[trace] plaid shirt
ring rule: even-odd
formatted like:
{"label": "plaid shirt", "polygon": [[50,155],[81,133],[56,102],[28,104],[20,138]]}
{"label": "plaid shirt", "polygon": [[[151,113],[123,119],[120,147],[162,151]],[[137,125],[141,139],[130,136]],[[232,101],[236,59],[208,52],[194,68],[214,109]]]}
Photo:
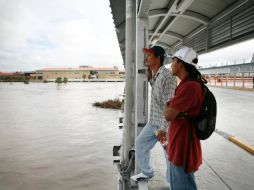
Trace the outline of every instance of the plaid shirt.
{"label": "plaid shirt", "polygon": [[166,129],[168,125],[166,120],[164,119],[163,114],[164,109],[167,102],[173,97],[177,82],[176,83],[176,78],[172,76],[171,72],[163,65],[162,65],[154,76],[149,81],[151,85],[152,89],[151,96],[150,113],[150,117],[149,122],[153,125],[160,126],[158,127]]}

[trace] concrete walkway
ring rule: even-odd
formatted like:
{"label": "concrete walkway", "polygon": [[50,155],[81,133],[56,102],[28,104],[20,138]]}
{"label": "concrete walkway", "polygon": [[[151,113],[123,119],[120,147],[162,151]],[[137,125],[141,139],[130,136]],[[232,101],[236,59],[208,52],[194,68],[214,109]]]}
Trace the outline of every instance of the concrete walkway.
{"label": "concrete walkway", "polygon": [[[215,133],[208,140],[202,141],[203,159],[203,163],[200,168],[198,172],[195,173],[198,189],[203,190],[226,190],[230,189],[237,190],[247,190],[254,189],[253,177],[254,175],[254,156],[219,135]],[[166,171],[166,167],[164,155],[163,150],[158,142],[152,151],[151,156],[151,162],[153,167],[155,171],[155,177],[149,181],[149,190],[164,190],[169,189],[167,183],[165,176]]]}

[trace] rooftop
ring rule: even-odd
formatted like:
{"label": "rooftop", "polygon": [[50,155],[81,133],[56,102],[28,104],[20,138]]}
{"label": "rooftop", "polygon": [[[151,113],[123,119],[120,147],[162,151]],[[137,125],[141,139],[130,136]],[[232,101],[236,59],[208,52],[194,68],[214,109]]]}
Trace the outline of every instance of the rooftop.
{"label": "rooftop", "polygon": [[36,71],[86,71],[95,70],[99,71],[97,70],[102,71],[112,71],[112,70],[116,71],[120,70],[116,67],[80,67],[76,68],[66,67],[57,67],[59,68],[55,67],[56,68],[51,67],[53,68],[44,68]]}

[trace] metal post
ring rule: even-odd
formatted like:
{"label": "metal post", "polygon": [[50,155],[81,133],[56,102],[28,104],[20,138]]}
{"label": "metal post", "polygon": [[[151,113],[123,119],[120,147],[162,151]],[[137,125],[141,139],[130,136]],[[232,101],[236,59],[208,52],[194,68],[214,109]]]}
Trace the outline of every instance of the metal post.
{"label": "metal post", "polygon": [[[148,17],[140,18],[138,17],[136,21],[136,78],[135,103],[136,101],[135,108],[136,112],[135,113],[135,138],[136,138],[147,122],[148,116],[148,86],[146,74],[146,66],[143,51],[142,53],[142,48],[147,47],[148,41]],[[137,162],[135,162],[135,173],[139,173],[139,170]]]}
{"label": "metal post", "polygon": [[118,188],[120,190],[125,190],[130,189],[130,166],[132,165],[129,153],[134,143],[134,127],[133,114],[135,102],[134,101],[134,89],[133,85],[134,81],[134,57],[133,45],[134,39],[134,26],[135,22],[133,20],[135,12],[134,6],[134,0],[126,0],[126,4],[125,37],[125,74],[126,72],[125,81],[125,91],[124,114],[124,122],[123,135],[121,153],[121,161],[119,165],[121,174],[118,181],[119,181]]}
{"label": "metal post", "polygon": [[123,141],[124,145],[123,149],[124,155],[123,154],[125,163],[129,163],[129,157],[128,153],[132,146],[133,140],[132,138],[131,140],[131,132],[133,124],[132,115],[133,108],[134,104],[133,87],[133,66],[134,68],[133,61],[133,10],[132,12],[133,6],[133,0],[126,0],[126,36],[125,41],[126,45],[125,54],[125,70],[126,74],[125,81],[125,104],[124,109],[125,113],[124,122],[124,139]]}

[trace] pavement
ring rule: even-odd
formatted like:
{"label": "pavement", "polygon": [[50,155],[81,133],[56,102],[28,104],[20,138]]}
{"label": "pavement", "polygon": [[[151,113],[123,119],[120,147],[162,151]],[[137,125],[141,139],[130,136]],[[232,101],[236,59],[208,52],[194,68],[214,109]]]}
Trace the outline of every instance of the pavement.
{"label": "pavement", "polygon": [[[215,133],[207,140],[202,142],[203,159],[203,163],[199,169],[195,174],[195,178],[197,183],[198,189],[203,190],[249,190],[254,189],[253,177],[254,175],[254,156],[219,135]],[[149,190],[164,190],[169,189],[168,186],[165,175],[166,173],[166,164],[164,154],[161,146],[158,142],[151,153],[151,163],[155,171],[155,175],[153,179],[149,181]]]}

